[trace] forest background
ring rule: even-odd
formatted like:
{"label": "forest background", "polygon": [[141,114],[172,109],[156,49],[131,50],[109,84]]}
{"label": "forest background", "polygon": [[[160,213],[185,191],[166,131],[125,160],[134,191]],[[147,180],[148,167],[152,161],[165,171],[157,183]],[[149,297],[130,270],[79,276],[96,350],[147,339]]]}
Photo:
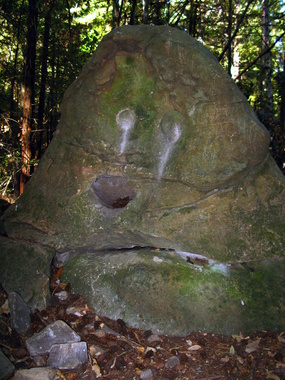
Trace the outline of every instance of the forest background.
{"label": "forest background", "polygon": [[281,170],[285,172],[285,0],[141,0],[0,0],[0,22],[1,28],[0,49],[0,198],[13,201],[21,194],[25,185],[35,170],[44,152],[51,141],[60,117],[59,108],[64,92],[75,79],[104,36],[114,28],[126,24],[132,25],[143,24],[168,25],[179,28],[192,36],[209,49],[245,95],[260,119],[270,132],[271,138],[270,151]]}

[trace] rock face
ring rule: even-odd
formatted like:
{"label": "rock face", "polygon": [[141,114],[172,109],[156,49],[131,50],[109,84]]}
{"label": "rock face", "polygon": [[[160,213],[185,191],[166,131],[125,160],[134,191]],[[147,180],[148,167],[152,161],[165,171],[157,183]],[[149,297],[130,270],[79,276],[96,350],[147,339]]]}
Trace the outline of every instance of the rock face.
{"label": "rock face", "polygon": [[30,307],[41,309],[45,307],[49,297],[49,285],[50,265],[52,258],[54,255],[54,249],[44,247],[39,244],[16,240],[6,237],[0,236],[0,282],[7,293],[17,292]]}
{"label": "rock face", "polygon": [[90,251],[139,247],[158,247],[196,253],[221,262],[257,260],[283,256],[285,243],[284,229],[285,180],[268,152],[269,134],[257,118],[245,98],[208,50],[185,33],[170,27],[126,26],[114,30],[105,37],[77,80],[68,88],[61,106],[61,120],[55,136],[36,171],[16,205],[6,211],[4,221],[5,232],[9,237],[29,240],[50,246],[62,254],[82,255]]}
{"label": "rock face", "polygon": [[191,255],[186,260],[174,251],[158,251],[147,249],[135,249],[126,251],[92,252],[76,256],[69,260],[64,269],[63,281],[71,283],[74,290],[85,296],[99,315],[108,315],[115,319],[120,318],[132,326],[152,330],[157,333],[182,336],[196,330],[229,334],[247,333],[264,329],[271,331],[278,330],[282,331],[285,325],[284,286],[285,260],[275,259],[239,264],[222,264],[210,261],[208,265],[191,264],[193,260]]}

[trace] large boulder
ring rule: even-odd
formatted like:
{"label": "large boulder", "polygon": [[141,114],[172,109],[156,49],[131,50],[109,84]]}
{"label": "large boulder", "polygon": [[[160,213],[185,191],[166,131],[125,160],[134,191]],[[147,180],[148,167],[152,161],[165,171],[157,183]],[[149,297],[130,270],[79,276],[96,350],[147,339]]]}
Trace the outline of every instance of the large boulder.
{"label": "large boulder", "polygon": [[[38,168],[16,204],[5,212],[4,231],[11,238],[28,240],[52,247],[63,255],[72,253],[72,260],[89,252],[114,250],[136,247],[156,247],[200,254],[216,262],[228,262],[264,260],[283,256],[285,243],[285,179],[268,152],[269,134],[258,120],[246,99],[213,56],[204,46],[183,32],[166,26],[125,26],[114,30],[106,36],[75,82],[67,90],[61,106],[61,119],[56,133]],[[101,311],[112,316],[111,305]],[[66,281],[70,277],[66,269]]]}

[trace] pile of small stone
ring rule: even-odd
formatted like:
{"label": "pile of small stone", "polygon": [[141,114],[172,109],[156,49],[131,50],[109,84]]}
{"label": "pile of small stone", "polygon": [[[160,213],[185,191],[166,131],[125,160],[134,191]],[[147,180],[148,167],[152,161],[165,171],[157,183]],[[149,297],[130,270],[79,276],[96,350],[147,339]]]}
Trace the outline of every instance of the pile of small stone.
{"label": "pile of small stone", "polygon": [[[27,379],[54,379],[57,373],[57,369],[74,369],[87,362],[88,358],[87,346],[86,342],[82,342],[80,337],[68,324],[61,320],[58,320],[46,326],[42,331],[33,335],[26,340],[26,347],[29,354],[38,367],[36,368],[17,370],[14,376],[14,380]],[[30,328],[31,322],[30,309],[20,295],[12,291],[9,295],[8,304],[10,315],[10,319],[11,327],[19,334],[25,334]],[[15,371],[15,367],[5,355],[2,350],[0,353],[0,379],[7,379]],[[49,355],[46,364],[44,356]]]}

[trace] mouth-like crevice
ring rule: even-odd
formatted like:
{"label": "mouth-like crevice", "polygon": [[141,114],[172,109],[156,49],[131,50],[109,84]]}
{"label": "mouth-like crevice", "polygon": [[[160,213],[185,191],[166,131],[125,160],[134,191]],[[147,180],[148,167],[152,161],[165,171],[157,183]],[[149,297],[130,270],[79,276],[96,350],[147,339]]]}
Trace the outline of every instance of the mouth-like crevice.
{"label": "mouth-like crevice", "polygon": [[62,252],[57,252],[54,258],[54,265],[58,267],[64,266],[70,260],[75,256],[80,255],[88,254],[92,253],[96,256],[99,256],[110,253],[114,253],[114,254],[126,251],[138,251],[140,250],[144,251],[149,250],[155,252],[159,255],[160,252],[170,252],[178,255],[184,260],[191,265],[197,266],[204,267],[212,266],[215,262],[214,260],[210,259],[205,256],[198,254],[191,253],[177,250],[172,248],[167,248],[151,246],[132,245],[128,247],[113,247],[97,250],[90,247],[85,247],[73,249]]}
{"label": "mouth-like crevice", "polygon": [[95,194],[101,204],[106,207],[112,209],[124,208],[134,198],[136,194],[130,185],[127,177],[119,176],[105,175],[101,175],[93,182],[92,187]]}

